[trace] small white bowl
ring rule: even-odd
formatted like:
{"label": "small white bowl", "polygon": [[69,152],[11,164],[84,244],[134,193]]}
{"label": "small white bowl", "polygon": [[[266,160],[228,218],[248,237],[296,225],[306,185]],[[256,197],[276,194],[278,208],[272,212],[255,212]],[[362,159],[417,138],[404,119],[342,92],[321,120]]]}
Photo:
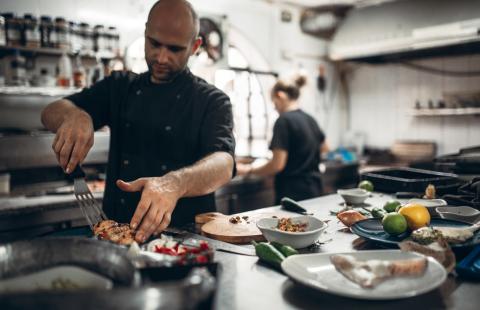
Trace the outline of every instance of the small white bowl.
{"label": "small white bowl", "polygon": [[420,204],[426,207],[429,212],[431,216],[437,216],[438,214],[436,210],[437,207],[442,207],[447,205],[446,201],[442,199],[422,199],[414,198],[409,200],[408,199],[408,203],[415,203]]}
{"label": "small white bowl", "polygon": [[292,217],[291,219],[293,223],[305,223],[307,224],[305,232],[288,232],[282,231],[276,228],[279,220],[278,218],[265,218],[258,220],[256,224],[266,239],[270,242],[274,241],[286,245],[288,245],[296,249],[308,247],[316,242],[322,233],[328,226],[326,223],[312,216],[299,216],[297,217]]}
{"label": "small white bowl", "polygon": [[336,192],[344,199],[347,204],[355,205],[364,203],[365,200],[370,196],[370,192],[363,189],[358,188],[355,188],[351,189],[340,189]]}
{"label": "small white bowl", "polygon": [[476,209],[466,206],[449,206],[447,207],[436,207],[436,211],[440,216],[442,218],[462,221],[473,222],[480,216],[480,211]]}

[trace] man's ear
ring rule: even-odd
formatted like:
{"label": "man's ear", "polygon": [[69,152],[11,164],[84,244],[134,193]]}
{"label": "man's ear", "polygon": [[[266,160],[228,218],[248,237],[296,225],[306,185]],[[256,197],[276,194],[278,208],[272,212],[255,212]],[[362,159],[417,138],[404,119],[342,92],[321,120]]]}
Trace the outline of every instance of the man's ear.
{"label": "man's ear", "polygon": [[192,55],[196,54],[196,53],[202,44],[203,41],[201,37],[197,37],[194,42],[192,47],[191,54]]}

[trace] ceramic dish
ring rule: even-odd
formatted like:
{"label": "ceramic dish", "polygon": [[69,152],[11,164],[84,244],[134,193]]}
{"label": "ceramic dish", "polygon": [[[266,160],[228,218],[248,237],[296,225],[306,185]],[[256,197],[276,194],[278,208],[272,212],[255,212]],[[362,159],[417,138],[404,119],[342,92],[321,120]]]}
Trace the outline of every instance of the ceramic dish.
{"label": "ceramic dish", "polygon": [[[400,242],[406,239],[410,236],[410,232],[406,232],[398,236],[392,236],[384,231],[381,221],[378,219],[366,219],[356,223],[350,227],[351,231],[361,237],[385,247],[397,247]],[[430,226],[435,227],[467,227],[472,226],[467,223],[451,220],[436,218],[438,219],[431,219]],[[473,237],[463,243],[451,244],[452,249],[467,247],[470,247],[480,243],[480,230],[478,230]]]}
{"label": "ceramic dish", "polygon": [[450,206],[446,207],[436,207],[436,211],[442,219],[449,219],[468,222],[472,223],[480,219],[480,211],[476,209],[466,206]]}
{"label": "ceramic dish", "polygon": [[322,233],[328,226],[326,223],[312,216],[301,216],[297,217],[292,217],[291,219],[293,223],[305,223],[307,224],[305,232],[287,232],[277,229],[279,218],[265,218],[261,219],[256,223],[263,235],[269,242],[275,241],[292,247],[298,249],[307,247],[316,242]]}
{"label": "ceramic dish", "polygon": [[[447,275],[445,269],[434,259],[429,256],[427,269],[423,275],[419,277],[399,277],[388,279],[373,288],[363,288],[347,279],[342,274],[338,272],[330,261],[331,253],[319,253],[317,254],[296,255],[286,258],[282,263],[282,269],[290,278],[297,282],[315,289],[333,294],[357,299],[378,300],[384,300],[406,298],[416,296],[430,291],[441,285],[445,280]],[[363,260],[377,259],[389,261],[416,258],[422,255],[410,252],[402,252],[399,250],[375,250],[373,251],[363,251],[347,253],[334,253],[337,254],[346,254],[351,255],[358,259]]]}
{"label": "ceramic dish", "polygon": [[344,199],[347,204],[354,205],[362,204],[368,198],[370,194],[371,193],[363,189],[358,188],[355,188],[351,189],[341,189],[336,192]]}
{"label": "ceramic dish", "polygon": [[438,216],[438,212],[437,214],[436,209],[438,207],[446,206],[447,202],[445,200],[441,199],[423,199],[416,198],[408,200],[408,203],[414,203],[424,205],[432,216]]}

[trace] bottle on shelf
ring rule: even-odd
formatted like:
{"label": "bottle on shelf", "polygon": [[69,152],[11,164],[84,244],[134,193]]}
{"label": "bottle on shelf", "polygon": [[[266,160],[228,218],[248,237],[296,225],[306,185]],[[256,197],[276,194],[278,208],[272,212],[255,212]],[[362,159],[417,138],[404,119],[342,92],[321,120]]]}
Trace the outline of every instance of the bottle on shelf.
{"label": "bottle on shelf", "polygon": [[70,40],[70,44],[71,50],[74,53],[78,53],[81,49],[81,38],[78,24],[70,20],[69,24],[70,36],[69,35]]}
{"label": "bottle on shelf", "polygon": [[5,78],[5,84],[15,86],[27,86],[26,65],[26,59],[22,56],[18,50],[14,50],[12,54],[7,56],[4,58]]}
{"label": "bottle on shelf", "polygon": [[5,20],[4,16],[0,16],[0,46],[5,46],[7,43],[6,35]]}
{"label": "bottle on shelf", "polygon": [[72,67],[70,59],[67,55],[65,51],[60,58],[59,61],[58,65],[57,86],[66,87],[70,87],[71,83],[72,71]]}
{"label": "bottle on shelf", "polygon": [[73,73],[73,83],[74,87],[81,88],[85,87],[86,85],[86,73],[85,69],[82,64],[81,59],[79,55],[77,55],[76,58],[75,65],[75,69]]}

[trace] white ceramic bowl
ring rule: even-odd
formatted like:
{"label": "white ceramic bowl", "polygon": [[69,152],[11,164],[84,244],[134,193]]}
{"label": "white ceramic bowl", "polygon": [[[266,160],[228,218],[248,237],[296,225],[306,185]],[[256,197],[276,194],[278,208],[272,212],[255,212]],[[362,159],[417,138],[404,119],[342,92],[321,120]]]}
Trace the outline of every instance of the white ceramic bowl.
{"label": "white ceramic bowl", "polygon": [[355,205],[364,203],[364,202],[369,196],[370,194],[371,193],[363,189],[358,188],[354,188],[352,189],[340,189],[336,192],[344,199],[347,204]]}
{"label": "white ceramic bowl", "polygon": [[480,218],[480,211],[476,209],[466,206],[449,206],[447,207],[436,207],[436,211],[440,216],[442,218],[462,221],[473,222]]}
{"label": "white ceramic bowl", "polygon": [[293,223],[307,223],[306,230],[305,232],[288,232],[282,231],[276,228],[279,220],[278,218],[265,218],[258,220],[256,224],[266,239],[270,242],[274,241],[286,245],[288,245],[296,249],[308,247],[316,242],[322,233],[328,226],[326,223],[312,216],[299,216],[297,217],[292,217],[291,219]]}

